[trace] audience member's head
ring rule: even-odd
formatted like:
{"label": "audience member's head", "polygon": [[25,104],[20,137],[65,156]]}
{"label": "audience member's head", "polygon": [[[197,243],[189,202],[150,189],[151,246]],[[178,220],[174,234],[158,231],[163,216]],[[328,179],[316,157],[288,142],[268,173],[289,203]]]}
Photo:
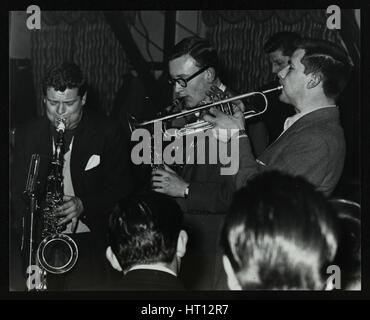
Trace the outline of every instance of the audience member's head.
{"label": "audience member's head", "polygon": [[230,289],[262,289],[266,290],[273,289],[308,289],[319,290],[325,288],[327,278],[326,269],[334,257],[337,249],[337,243],[335,215],[332,208],[324,196],[315,190],[313,186],[301,177],[294,177],[275,171],[271,171],[260,174],[250,181],[247,186],[237,192],[225,221],[221,242],[224,252],[224,265]]}
{"label": "audience member's head", "polygon": [[186,252],[187,236],[186,232],[182,228],[182,212],[176,202],[165,196],[156,193],[139,196],[132,196],[122,199],[115,207],[109,218],[109,246],[106,255],[113,268],[119,271],[128,272],[133,266],[140,265],[161,265],[169,268],[176,273],[178,273],[182,258]]}
{"label": "audience member's head", "polygon": [[274,34],[268,39],[264,45],[263,49],[265,53],[269,55],[270,62],[272,67],[272,73],[277,74],[281,70],[287,66],[290,57],[297,47],[297,41],[300,40],[300,35],[294,32],[283,31]]}
{"label": "audience member's head", "polygon": [[334,199],[330,201],[334,208],[338,216],[339,224],[338,249],[333,264],[340,266],[341,278],[340,284],[342,289],[347,290],[361,290],[361,208],[359,204],[354,202],[342,199]]}

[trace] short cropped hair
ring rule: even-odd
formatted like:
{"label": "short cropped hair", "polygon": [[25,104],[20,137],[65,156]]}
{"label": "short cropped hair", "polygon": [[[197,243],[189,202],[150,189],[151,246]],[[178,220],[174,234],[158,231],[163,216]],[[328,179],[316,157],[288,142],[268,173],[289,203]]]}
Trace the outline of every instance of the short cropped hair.
{"label": "short cropped hair", "polygon": [[184,39],[177,43],[172,50],[169,55],[169,61],[175,59],[184,55],[188,54],[196,61],[196,65],[200,68],[206,66],[213,67],[217,73],[218,63],[218,59],[216,50],[209,40],[195,36],[184,38]]}
{"label": "short cropped hair", "polygon": [[305,50],[305,54],[301,60],[301,62],[305,67],[304,74],[314,73],[318,74],[322,77],[324,94],[330,98],[336,99],[348,83],[351,72],[351,67],[348,56],[345,50],[338,45],[328,41],[319,39],[303,39],[298,43],[298,48]]}
{"label": "short cropped hair", "polygon": [[295,177],[275,171],[270,171],[258,175],[249,182],[247,186],[237,192],[225,221],[222,233],[221,244],[226,255],[229,259],[238,280],[243,289],[316,289],[323,289],[326,267],[334,258],[337,248],[337,233],[334,211],[324,196],[302,177]]}
{"label": "short cropped hair", "polygon": [[273,52],[277,50],[281,50],[283,55],[286,56],[291,56],[296,49],[297,47],[297,41],[301,39],[301,36],[297,33],[293,32],[283,31],[284,32],[279,32],[274,34],[268,39],[264,45],[263,49],[265,53],[269,53]]}
{"label": "short cropped hair", "polygon": [[182,227],[182,211],[174,200],[166,196],[154,193],[151,194],[126,197],[120,201],[115,207],[109,218],[109,244],[119,263],[123,270],[127,270],[131,267],[137,264],[146,264],[162,262],[167,263],[171,263],[176,253],[178,237]]}
{"label": "short cropped hair", "polygon": [[78,95],[81,97],[86,93],[87,89],[87,84],[82,72],[79,66],[72,62],[66,61],[58,65],[53,66],[47,70],[46,74],[43,80],[43,94],[46,95],[48,88],[53,88],[57,91],[65,91],[67,88],[70,89],[78,88]]}

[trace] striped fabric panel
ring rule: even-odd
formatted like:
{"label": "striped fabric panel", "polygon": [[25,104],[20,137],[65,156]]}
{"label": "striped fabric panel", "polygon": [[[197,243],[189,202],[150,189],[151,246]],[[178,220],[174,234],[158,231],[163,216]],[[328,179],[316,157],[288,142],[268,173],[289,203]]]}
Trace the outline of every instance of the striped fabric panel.
{"label": "striped fabric panel", "polygon": [[44,115],[45,111],[43,106],[42,97],[42,80],[45,70],[51,66],[69,58],[71,54],[72,43],[70,35],[72,32],[72,27],[68,25],[49,26],[43,25],[42,29],[31,34],[31,57],[34,80],[34,84],[37,102],[37,111],[39,115]]}
{"label": "striped fabric panel", "polygon": [[117,91],[123,84],[123,76],[131,71],[131,67],[123,49],[108,25],[105,22],[102,15],[97,20],[93,21],[85,19],[76,24],[72,25],[62,22],[57,25],[50,26],[44,25],[40,31],[32,33],[32,51],[31,56],[33,63],[34,84],[37,92],[38,111],[39,115],[44,115],[44,110],[42,99],[41,81],[46,68],[66,60],[72,60],[80,66],[88,81],[89,86],[94,92],[94,96],[99,101],[94,101],[94,105],[98,105],[98,107],[108,115],[112,110],[115,96]]}
{"label": "striped fabric panel", "polygon": [[[224,82],[237,92],[242,93],[256,90],[263,84],[271,80],[271,73],[268,58],[263,51],[263,45],[272,34],[281,31],[294,31],[299,33],[303,36],[320,38],[340,43],[341,39],[338,31],[327,29],[326,24],[325,15],[322,14],[322,10],[309,10],[296,23],[288,23],[289,17],[285,19],[280,19],[285,15],[280,11],[278,15],[276,10],[268,20],[254,19],[248,13],[242,20],[237,23],[229,23],[223,19],[219,19],[217,24],[207,27],[206,35],[215,45],[219,55],[221,68],[225,74]],[[286,14],[289,14],[289,10],[286,10]]]}

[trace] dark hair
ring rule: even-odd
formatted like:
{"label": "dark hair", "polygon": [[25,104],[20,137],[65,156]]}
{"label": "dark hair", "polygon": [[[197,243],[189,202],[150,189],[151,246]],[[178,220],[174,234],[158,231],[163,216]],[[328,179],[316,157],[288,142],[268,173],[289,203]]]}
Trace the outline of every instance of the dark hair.
{"label": "dark hair", "polygon": [[264,52],[266,53],[270,53],[277,50],[281,50],[283,55],[286,56],[291,56],[296,49],[297,47],[297,41],[301,38],[299,34],[294,32],[282,31],[284,32],[279,32],[272,35],[266,42],[263,47]]}
{"label": "dark hair", "polygon": [[243,289],[322,289],[324,285],[323,277],[327,263],[333,260],[337,247],[335,216],[330,205],[324,196],[302,177],[295,177],[275,171],[270,171],[258,175],[249,182],[247,186],[237,192],[225,221],[221,240],[221,244],[228,258]]}
{"label": "dark hair", "polygon": [[305,67],[304,74],[315,73],[322,76],[324,94],[330,98],[336,99],[341,92],[345,87],[349,79],[351,71],[351,66],[347,54],[344,49],[340,47],[340,46],[328,41],[319,39],[303,39],[298,43],[298,48],[306,50],[301,62]]}
{"label": "dark hair", "polygon": [[205,39],[195,36],[184,38],[184,39],[177,43],[172,50],[169,55],[169,61],[175,59],[184,55],[188,54],[195,60],[198,67],[202,67],[206,66],[213,67],[217,73],[218,64],[217,51],[212,45],[209,40]]}
{"label": "dark hair", "polygon": [[153,193],[139,196],[132,196],[122,199],[115,207],[109,218],[109,243],[123,270],[126,270],[132,266],[138,264],[144,264],[161,262],[170,263],[175,258],[178,237],[182,226],[182,211],[174,200],[163,195]]}
{"label": "dark hair", "polygon": [[340,267],[341,275],[341,285],[344,290],[353,285],[361,284],[361,206],[357,203],[343,199],[332,199],[330,201],[334,208],[338,216],[339,226],[338,249],[333,264],[334,264]]}
{"label": "dark hair", "polygon": [[54,88],[57,91],[64,91],[68,88],[69,89],[78,88],[78,94],[81,98],[87,90],[87,84],[82,72],[79,66],[72,62],[66,61],[58,65],[53,66],[47,70],[46,74],[43,80],[43,94],[46,95],[47,93],[47,89],[50,87]]}

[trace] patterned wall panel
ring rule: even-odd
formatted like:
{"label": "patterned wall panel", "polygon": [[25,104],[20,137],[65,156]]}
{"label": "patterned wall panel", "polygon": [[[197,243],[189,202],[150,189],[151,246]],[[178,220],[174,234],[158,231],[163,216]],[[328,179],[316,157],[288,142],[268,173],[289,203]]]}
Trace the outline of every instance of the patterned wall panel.
{"label": "patterned wall panel", "polygon": [[106,23],[102,14],[98,12],[94,13],[96,14],[80,12],[79,19],[75,19],[71,22],[69,18],[61,19],[62,15],[48,15],[44,21],[41,30],[33,33],[31,40],[32,44],[31,57],[33,64],[34,79],[37,90],[38,112],[41,116],[45,113],[42,101],[41,83],[45,70],[50,66],[66,60],[72,60],[79,65],[87,78],[91,89],[90,98],[93,97],[92,104],[106,113],[109,114],[112,109],[115,96],[117,91],[123,84],[123,76],[129,72],[131,67],[123,49]]}
{"label": "patterned wall panel", "polygon": [[326,39],[335,42],[340,42],[339,31],[327,30],[326,25],[325,10],[280,10],[272,11],[245,11],[241,13],[230,14],[205,12],[202,17],[208,27],[206,35],[215,45],[219,54],[224,82],[236,91],[240,93],[254,90],[271,79],[271,73],[268,58],[263,51],[263,45],[272,34],[281,31],[294,31],[299,33],[304,36]]}
{"label": "patterned wall panel", "polygon": [[72,26],[65,24],[54,26],[43,25],[41,30],[32,33],[31,38],[31,57],[34,80],[34,87],[36,92],[37,106],[37,111],[39,115],[44,115],[44,109],[42,99],[42,80],[44,73],[50,66],[69,59],[73,56],[72,51],[72,39],[70,36],[73,30]]}
{"label": "patterned wall panel", "polygon": [[91,87],[94,92],[95,104],[99,103],[102,110],[109,114],[112,109],[116,93],[123,83],[123,76],[129,72],[130,68],[129,63],[122,48],[109,27],[103,19],[93,24],[87,21],[79,26],[75,33],[74,46],[74,61],[79,64],[84,71]]}

